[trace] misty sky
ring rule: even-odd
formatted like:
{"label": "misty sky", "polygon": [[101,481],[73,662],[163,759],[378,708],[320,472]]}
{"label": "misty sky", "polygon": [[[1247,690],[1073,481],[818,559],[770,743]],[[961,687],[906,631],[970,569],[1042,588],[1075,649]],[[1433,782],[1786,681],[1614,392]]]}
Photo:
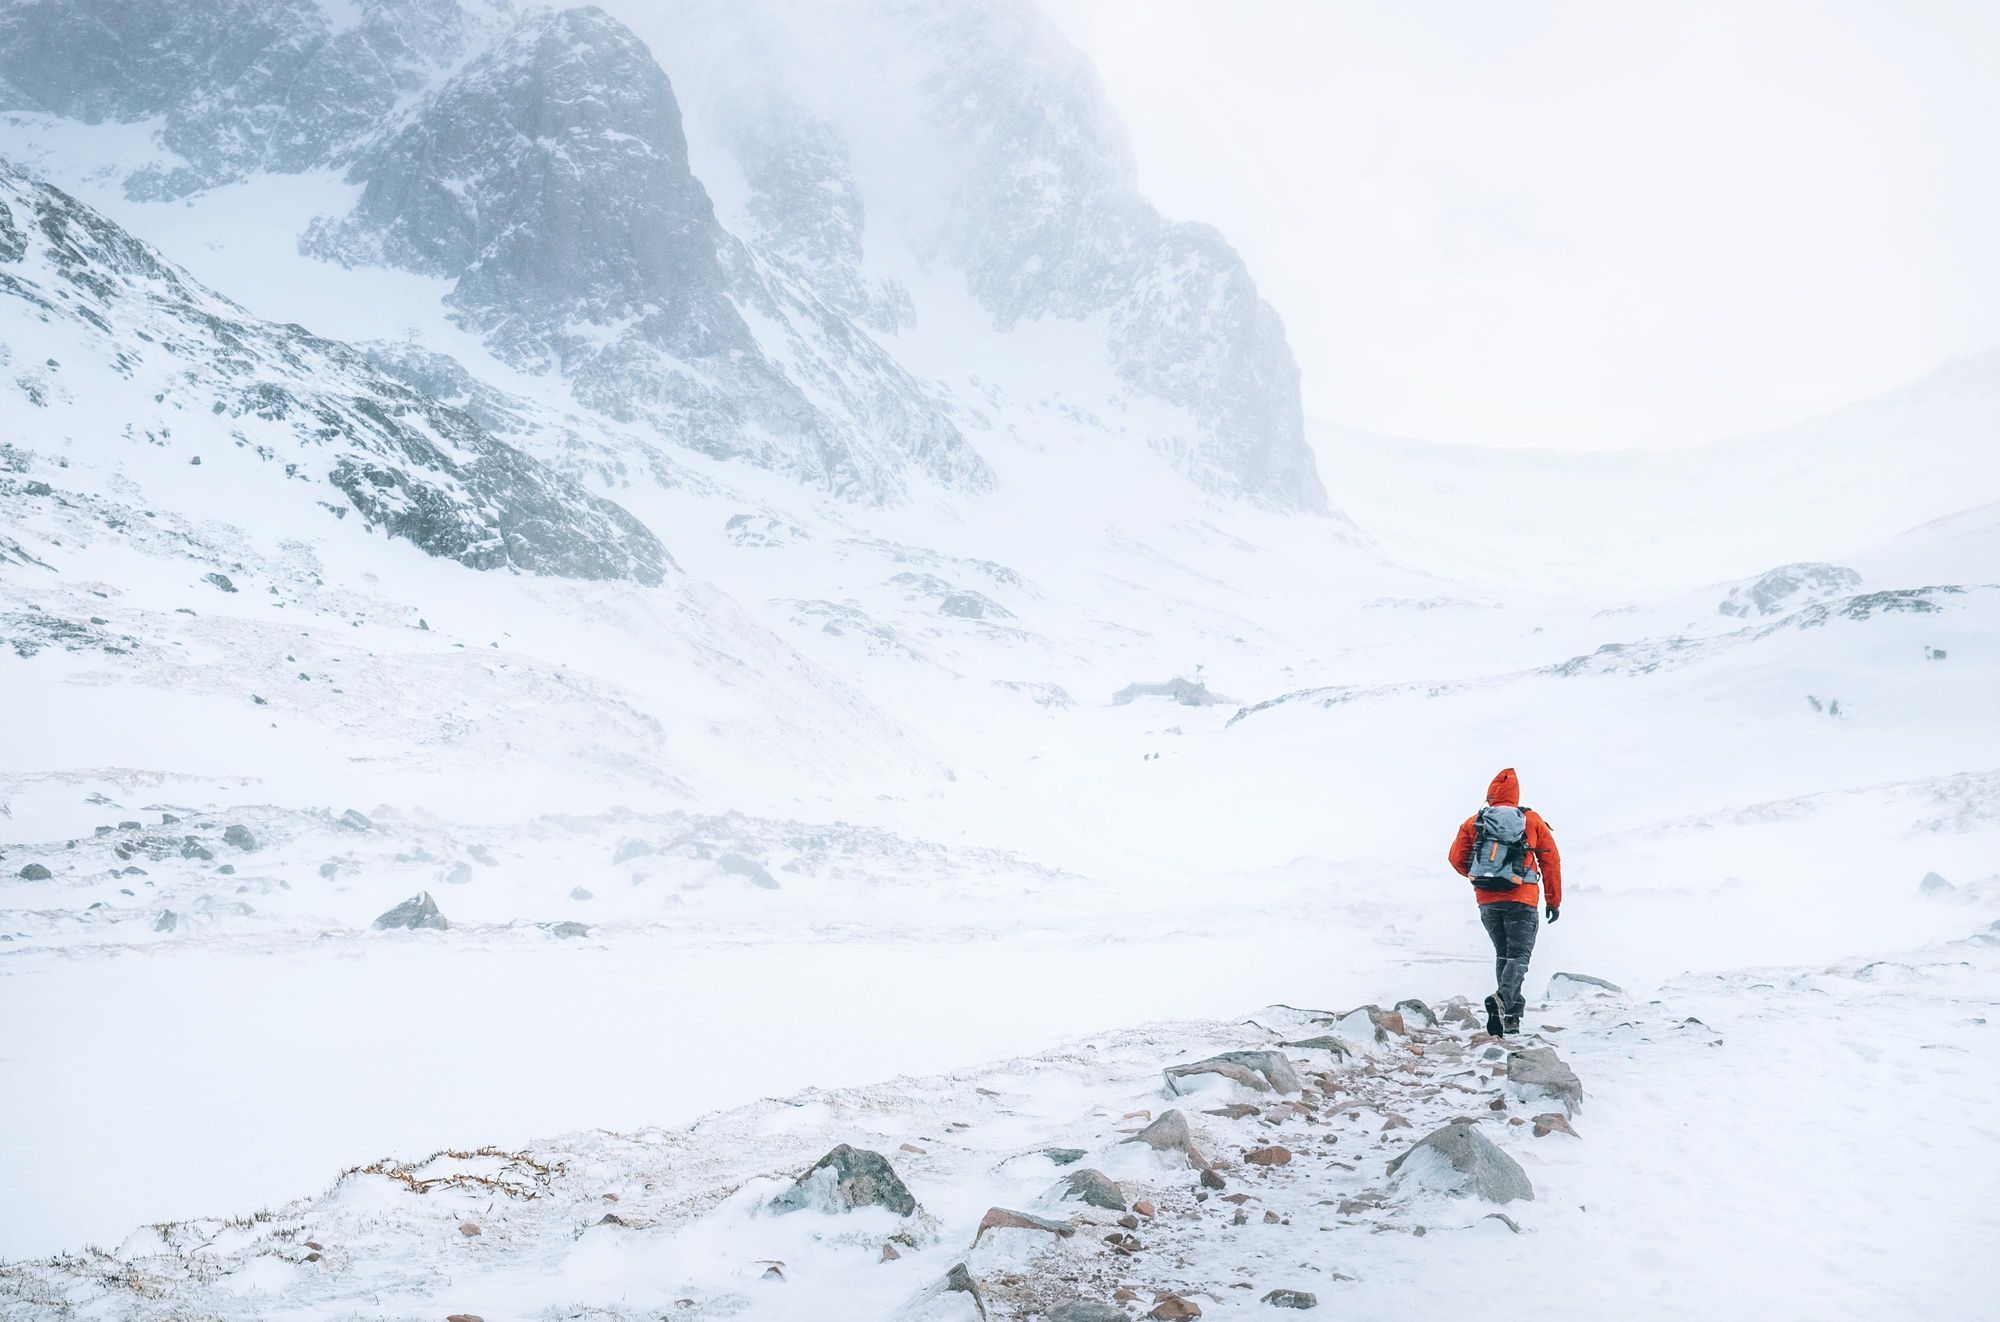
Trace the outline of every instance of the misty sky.
{"label": "misty sky", "polygon": [[1270,0],[1045,0],[1058,22],[1090,52],[1134,134],[1144,189],[1172,216],[1215,222],[1238,246],[1286,322],[1304,373],[1307,413],[1406,436],[1581,448],[1684,444],[1785,423],[1900,384],[1948,358],[2000,345],[2000,4],[1939,0],[1862,3],[1735,0],[1643,5],[1474,0],[1406,5]]}

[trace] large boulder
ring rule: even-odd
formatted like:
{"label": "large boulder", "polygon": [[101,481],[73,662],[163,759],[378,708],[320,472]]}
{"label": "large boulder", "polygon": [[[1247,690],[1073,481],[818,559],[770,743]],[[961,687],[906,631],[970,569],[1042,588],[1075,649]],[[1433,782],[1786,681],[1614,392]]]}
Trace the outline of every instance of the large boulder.
{"label": "large boulder", "polygon": [[1532,1184],[1519,1164],[1483,1134],[1476,1121],[1460,1118],[1432,1132],[1390,1163],[1387,1172],[1400,1183],[1456,1197],[1474,1196],[1496,1203],[1534,1199]]}
{"label": "large boulder", "polygon": [[423,929],[446,930],[449,924],[428,892],[422,892],[378,916],[373,925],[377,930],[407,929]]}
{"label": "large boulder", "polygon": [[1523,1101],[1534,1101],[1545,1097],[1560,1103],[1570,1116],[1580,1110],[1583,1092],[1580,1080],[1573,1070],[1549,1046],[1516,1050],[1508,1057],[1507,1074],[1509,1085]]}
{"label": "large boulder", "polygon": [[839,1144],[800,1176],[791,1188],[776,1196],[769,1205],[772,1211],[781,1214],[811,1208],[830,1213],[840,1213],[868,1206],[882,1206],[899,1216],[909,1217],[917,1211],[917,1203],[889,1162],[879,1153]]}
{"label": "large boulder", "polygon": [[1164,1072],[1168,1091],[1177,1095],[1181,1090],[1176,1080],[1200,1074],[1217,1074],[1256,1091],[1299,1092],[1303,1085],[1289,1059],[1279,1050],[1240,1050],[1227,1052],[1200,1061],[1168,1067]]}
{"label": "large boulder", "polygon": [[20,869],[18,875],[23,880],[33,881],[50,880],[53,874],[50,869],[41,863],[30,863]]}

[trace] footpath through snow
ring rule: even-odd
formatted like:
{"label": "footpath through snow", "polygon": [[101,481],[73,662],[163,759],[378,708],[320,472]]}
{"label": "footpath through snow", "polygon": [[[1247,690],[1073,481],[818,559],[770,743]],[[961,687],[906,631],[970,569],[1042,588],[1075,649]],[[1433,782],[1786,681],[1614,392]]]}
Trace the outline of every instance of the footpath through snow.
{"label": "footpath through snow", "polygon": [[[672,1131],[582,1133],[517,1151],[480,1148],[358,1166],[320,1195],[250,1216],[147,1226],[117,1245],[0,1267],[0,1314],[10,1318],[779,1319],[1228,1318],[1323,1305],[1346,1317],[1463,1317],[1503,1299],[1540,1317],[1792,1317],[1975,1316],[1986,1303],[1986,1254],[2000,1234],[1990,1096],[1998,1053],[1989,1019],[2000,996],[2000,926],[1897,958],[1823,968],[1686,977],[1648,997],[1557,975],[1518,1039],[1487,1038],[1464,1001],[1334,1013],[1273,1006],[1240,1022],[1169,1022],[1104,1035],[979,1070],[760,1102]],[[501,1062],[490,1077],[460,1081],[469,1101],[508,1082]],[[731,1070],[721,1056],[680,1062],[688,1070]]]}

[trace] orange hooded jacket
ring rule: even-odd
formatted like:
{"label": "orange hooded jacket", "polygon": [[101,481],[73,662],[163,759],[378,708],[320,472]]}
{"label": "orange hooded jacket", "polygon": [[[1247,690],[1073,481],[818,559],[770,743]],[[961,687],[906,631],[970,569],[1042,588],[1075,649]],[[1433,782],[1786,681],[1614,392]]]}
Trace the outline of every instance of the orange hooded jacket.
{"label": "orange hooded jacket", "polygon": [[[1530,808],[1525,813],[1528,880],[1511,890],[1474,890],[1480,905],[1503,902],[1538,903],[1538,888],[1534,877],[1538,872],[1547,889],[1547,904],[1559,909],[1562,897],[1560,856],[1551,832],[1539,814]],[[1477,813],[1460,825],[1448,855],[1449,863],[1462,876],[1468,876],[1476,831]],[[1486,801],[1490,805],[1519,806],[1519,785],[1515,769],[1507,768],[1498,773],[1489,784]]]}

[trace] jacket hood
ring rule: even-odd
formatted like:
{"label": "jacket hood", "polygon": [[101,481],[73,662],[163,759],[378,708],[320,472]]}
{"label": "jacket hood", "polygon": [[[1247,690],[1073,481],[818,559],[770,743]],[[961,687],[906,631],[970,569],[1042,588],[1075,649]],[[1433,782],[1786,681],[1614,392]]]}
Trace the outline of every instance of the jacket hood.
{"label": "jacket hood", "polygon": [[1518,806],[1520,797],[1518,778],[1514,769],[1510,767],[1500,771],[1490,782],[1487,793],[1487,801],[1488,805]]}

